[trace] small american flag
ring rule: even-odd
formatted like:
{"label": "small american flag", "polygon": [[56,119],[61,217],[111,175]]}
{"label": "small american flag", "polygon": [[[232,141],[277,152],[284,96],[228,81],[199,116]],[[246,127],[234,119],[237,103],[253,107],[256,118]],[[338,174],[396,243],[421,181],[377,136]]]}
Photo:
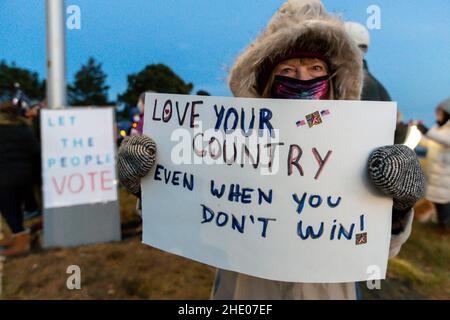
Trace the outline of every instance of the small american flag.
{"label": "small american flag", "polygon": [[322,117],[323,116],[331,114],[329,113],[331,112],[327,109],[322,111],[321,112]]}
{"label": "small american flag", "polygon": [[306,125],[306,121],[305,120],[301,120],[297,122],[296,123],[297,127],[303,126]]}

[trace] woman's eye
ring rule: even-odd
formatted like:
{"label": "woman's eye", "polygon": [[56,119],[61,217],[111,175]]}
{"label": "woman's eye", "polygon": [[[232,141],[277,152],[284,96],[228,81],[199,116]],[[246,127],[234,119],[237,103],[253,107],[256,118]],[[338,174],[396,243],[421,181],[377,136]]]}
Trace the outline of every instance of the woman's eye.
{"label": "woman's eye", "polygon": [[294,70],[291,68],[285,68],[280,71],[284,74],[288,74],[292,72]]}
{"label": "woman's eye", "polygon": [[323,71],[323,67],[318,65],[314,66],[312,68],[313,71],[319,72]]}

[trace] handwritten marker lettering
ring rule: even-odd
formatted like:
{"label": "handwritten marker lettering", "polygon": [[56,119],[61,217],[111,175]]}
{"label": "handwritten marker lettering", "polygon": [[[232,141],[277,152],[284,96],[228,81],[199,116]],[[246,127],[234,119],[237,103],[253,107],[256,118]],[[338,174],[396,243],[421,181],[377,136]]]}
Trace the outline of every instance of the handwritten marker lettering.
{"label": "handwritten marker lettering", "polygon": [[43,138],[43,172],[45,192],[44,197],[44,205],[48,208],[111,201],[117,200],[115,160],[113,133],[110,129],[113,123],[113,112],[110,108],[101,109],[43,110],[41,116],[41,122]]}

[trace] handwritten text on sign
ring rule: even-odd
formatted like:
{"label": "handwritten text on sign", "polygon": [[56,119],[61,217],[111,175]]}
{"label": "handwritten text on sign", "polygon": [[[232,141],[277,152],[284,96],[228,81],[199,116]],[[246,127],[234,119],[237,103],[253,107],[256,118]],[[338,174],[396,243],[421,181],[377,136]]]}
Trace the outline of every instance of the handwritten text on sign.
{"label": "handwritten text on sign", "polygon": [[61,207],[93,203],[113,201],[117,200],[117,195],[115,167],[115,151],[113,131],[113,112],[112,108],[90,109],[46,110],[42,110],[41,123],[43,150],[42,161],[44,184],[44,204],[46,208]]}
{"label": "handwritten text on sign", "polygon": [[339,282],[362,281],[368,279],[367,268],[375,264],[382,270],[381,277],[385,277],[390,237],[390,219],[392,200],[381,195],[371,186],[366,173],[367,160],[371,151],[378,147],[392,144],[395,127],[396,111],[395,103],[344,101],[305,101],[262,99],[248,99],[152,94],[147,94],[144,132],[155,140],[158,146],[157,165],[142,182],[143,190],[144,242],[157,248],[217,267],[268,279],[295,282]]}

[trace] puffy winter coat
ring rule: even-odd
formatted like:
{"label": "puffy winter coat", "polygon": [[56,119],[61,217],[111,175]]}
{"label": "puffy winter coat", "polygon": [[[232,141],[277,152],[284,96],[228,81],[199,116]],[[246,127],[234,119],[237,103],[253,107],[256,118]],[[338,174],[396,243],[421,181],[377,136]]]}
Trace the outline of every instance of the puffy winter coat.
{"label": "puffy winter coat", "polygon": [[422,140],[421,144],[427,148],[427,162],[425,172],[427,176],[427,191],[426,198],[432,202],[441,204],[450,203],[450,121],[441,127],[436,125],[430,129]]}

